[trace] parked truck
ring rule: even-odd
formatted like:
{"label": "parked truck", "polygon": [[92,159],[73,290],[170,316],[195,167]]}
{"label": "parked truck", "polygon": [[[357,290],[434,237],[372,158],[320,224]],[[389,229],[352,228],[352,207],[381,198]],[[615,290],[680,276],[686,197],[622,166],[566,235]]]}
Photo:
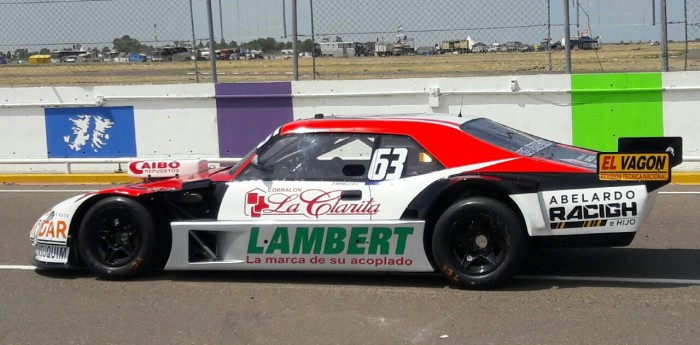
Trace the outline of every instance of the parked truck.
{"label": "parked truck", "polygon": [[396,40],[393,42],[377,42],[375,45],[375,56],[396,56],[415,55],[415,43],[413,38],[409,38],[404,34],[402,26],[397,29]]}
{"label": "parked truck", "polygon": [[460,54],[465,53],[469,53],[477,42],[469,36],[465,39],[455,39],[451,40],[443,41],[439,44],[439,54],[454,53]]}
{"label": "parked truck", "polygon": [[460,54],[465,53],[469,53],[471,49],[470,42],[466,39],[459,40],[449,40],[440,42],[439,53],[441,54],[452,53],[456,53]]}
{"label": "parked truck", "polygon": [[315,43],[316,56],[329,57],[346,57],[363,56],[367,56],[367,50],[363,43],[359,42],[326,42]]}
{"label": "parked truck", "polygon": [[412,39],[410,42],[377,42],[375,45],[375,56],[400,56],[415,55],[415,50]]}

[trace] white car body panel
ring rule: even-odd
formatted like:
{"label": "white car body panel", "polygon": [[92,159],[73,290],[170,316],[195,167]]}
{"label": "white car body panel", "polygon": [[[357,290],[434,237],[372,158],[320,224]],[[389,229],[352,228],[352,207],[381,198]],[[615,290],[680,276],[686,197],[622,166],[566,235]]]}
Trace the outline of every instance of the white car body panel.
{"label": "white car body panel", "polygon": [[68,261],[68,233],[76,211],[82,203],[89,199],[89,194],[81,194],[65,200],[54,206],[51,210],[40,217],[35,224],[30,234],[30,240],[35,248],[35,260],[56,264],[66,264]]}
{"label": "white car body panel", "polygon": [[[165,267],[166,270],[206,270],[210,269],[233,270],[288,270],[341,271],[376,271],[431,272],[433,269],[423,249],[424,222],[414,221],[377,222],[357,221],[324,221],[320,222],[298,221],[221,221],[217,222],[172,222],[173,242],[170,257]],[[188,255],[190,232],[197,230],[216,233],[216,240],[219,245],[211,251],[215,256],[212,260],[200,262],[190,262]]]}

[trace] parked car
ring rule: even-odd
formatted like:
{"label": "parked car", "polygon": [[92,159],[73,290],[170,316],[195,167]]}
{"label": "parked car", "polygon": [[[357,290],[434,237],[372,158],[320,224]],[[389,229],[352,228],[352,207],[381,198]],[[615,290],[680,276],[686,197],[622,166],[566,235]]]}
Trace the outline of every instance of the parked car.
{"label": "parked car", "polygon": [[523,49],[525,45],[521,42],[517,41],[511,41],[513,42],[508,42],[504,43],[505,48],[507,52],[516,52],[523,51],[520,49]]}
{"label": "parked car", "polygon": [[487,52],[491,53],[494,52],[506,52],[509,50],[508,49],[506,45],[501,43],[495,42],[488,48]]}
{"label": "parked car", "polygon": [[67,56],[62,59],[61,62],[66,63],[76,63],[78,59],[78,56],[76,55],[69,55],[71,56]]}
{"label": "parked car", "polygon": [[518,49],[518,52],[530,52],[534,50],[532,46],[528,44],[523,43]]}
{"label": "parked car", "polygon": [[670,168],[682,162],[681,154],[671,157],[669,152],[682,152],[679,138],[630,139],[618,145],[626,152],[604,154],[543,139],[483,118],[452,115],[419,114],[410,115],[316,118],[291,122],[281,126],[234,166],[208,169],[207,161],[140,160],[128,164],[129,175],[144,179],[141,183],[77,195],[58,204],[41,216],[29,232],[38,268],[86,267],[96,276],[107,279],[123,279],[140,275],[157,266],[169,270],[200,270],[440,272],[452,283],[467,289],[493,288],[509,279],[526,259],[530,245],[619,246],[629,245],[650,209],[655,191],[670,181]]}
{"label": "parked car", "polygon": [[425,46],[417,48],[415,54],[418,55],[433,55],[435,54],[435,50],[434,47],[430,46]]}
{"label": "parked car", "polygon": [[484,53],[488,52],[488,47],[486,44],[479,42],[477,43],[476,43],[472,46],[471,51],[473,53]]}

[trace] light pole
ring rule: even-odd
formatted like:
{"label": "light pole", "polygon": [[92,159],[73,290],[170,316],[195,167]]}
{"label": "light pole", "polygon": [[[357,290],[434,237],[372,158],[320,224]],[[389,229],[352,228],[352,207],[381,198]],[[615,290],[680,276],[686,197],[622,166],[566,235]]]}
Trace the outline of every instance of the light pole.
{"label": "light pole", "polygon": [[158,42],[157,31],[157,24],[155,23],[153,24],[154,28],[154,32],[156,47]]}

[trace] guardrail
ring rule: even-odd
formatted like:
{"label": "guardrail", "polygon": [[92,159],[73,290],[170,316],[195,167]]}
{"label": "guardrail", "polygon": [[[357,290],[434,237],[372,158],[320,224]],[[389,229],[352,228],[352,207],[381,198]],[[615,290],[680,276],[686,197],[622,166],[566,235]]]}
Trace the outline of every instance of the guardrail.
{"label": "guardrail", "polygon": [[[71,166],[74,164],[118,164],[119,166],[118,171],[123,171],[121,168],[121,164],[128,164],[131,162],[139,160],[148,160],[148,158],[124,158],[112,159],[92,158],[76,159],[78,158],[66,159],[54,158],[56,159],[19,159],[15,160],[7,159],[0,159],[0,165],[5,164],[11,165],[18,164],[65,164],[65,174],[71,174],[72,172]],[[205,160],[209,163],[223,164],[230,163],[234,164],[241,160],[241,158],[186,158],[187,160],[192,159],[198,159]]]}
{"label": "guardrail", "polygon": [[[395,91],[336,92],[279,94],[208,95],[170,96],[141,96],[131,95],[127,96],[107,95],[96,95],[94,99],[74,102],[57,100],[57,101],[0,103],[0,108],[50,107],[58,107],[103,106],[110,101],[155,101],[221,99],[227,99],[286,98],[290,97],[297,98],[327,98],[350,97],[385,96],[413,96],[417,95],[442,96],[464,96],[510,95],[514,94],[531,95],[560,94],[571,94],[572,90],[527,89],[519,85],[517,77],[510,77],[507,85],[504,89],[496,90],[452,90],[436,88],[423,90]],[[577,93],[621,93],[691,91],[700,91],[700,86],[685,87],[673,86],[674,87],[650,88],[630,88],[614,90],[606,89],[578,90]]]}

